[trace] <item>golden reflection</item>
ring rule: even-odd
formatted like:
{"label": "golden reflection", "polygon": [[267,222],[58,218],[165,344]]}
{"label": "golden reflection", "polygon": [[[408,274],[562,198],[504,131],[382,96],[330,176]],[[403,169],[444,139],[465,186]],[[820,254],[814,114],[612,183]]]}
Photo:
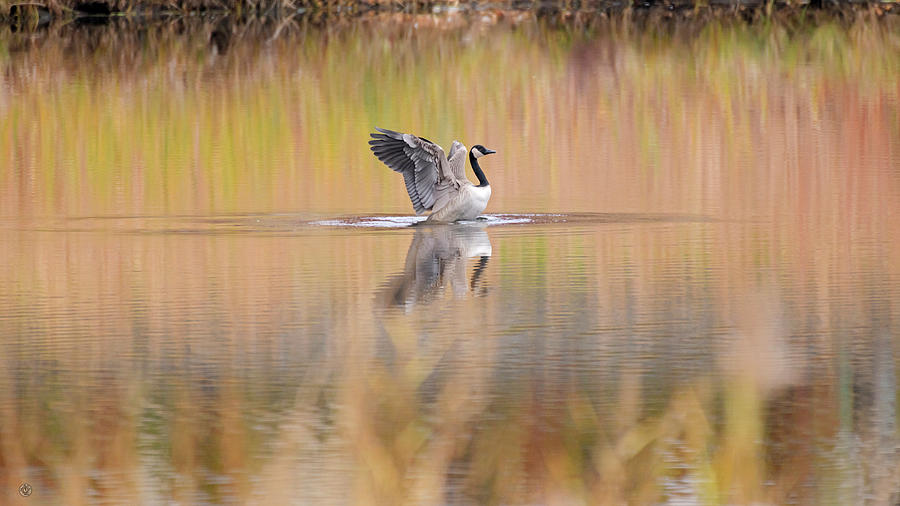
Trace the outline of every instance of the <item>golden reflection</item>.
{"label": "golden reflection", "polygon": [[[515,20],[421,15],[318,27],[303,23],[278,29],[255,21],[225,28],[207,21],[151,25],[0,35],[0,394],[0,504],[13,503],[21,480],[33,484],[38,502],[67,504],[200,503],[561,504],[686,503],[896,503],[900,482],[897,446],[897,365],[900,312],[900,119],[900,47],[895,20],[875,21],[864,16],[820,24],[714,23],[649,33],[620,20],[600,19],[586,31],[548,26],[528,12]],[[401,125],[438,141],[476,137],[505,154],[490,180],[498,189],[486,212],[566,212],[709,217],[704,220],[615,220],[481,228],[477,224],[405,230],[311,227],[308,220],[381,212],[410,213],[405,191],[364,146],[371,124]]]}
{"label": "golden reflection", "polygon": [[[377,295],[385,307],[398,306],[409,308],[417,304],[428,304],[442,297],[447,290],[456,298],[486,293],[483,276],[493,249],[484,225],[458,223],[454,224],[436,225],[423,223],[415,226],[415,232],[407,253],[403,273],[393,277]],[[468,275],[468,259],[477,257],[478,261],[472,273]]]}

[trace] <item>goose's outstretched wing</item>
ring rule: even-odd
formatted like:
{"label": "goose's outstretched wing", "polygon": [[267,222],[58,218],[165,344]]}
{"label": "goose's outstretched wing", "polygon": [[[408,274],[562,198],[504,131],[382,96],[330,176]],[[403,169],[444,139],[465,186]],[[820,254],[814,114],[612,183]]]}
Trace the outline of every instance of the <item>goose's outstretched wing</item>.
{"label": "goose's outstretched wing", "polygon": [[377,133],[371,134],[370,147],[376,157],[392,169],[403,174],[406,187],[416,213],[421,215],[424,211],[432,209],[438,197],[442,197],[452,187],[450,171],[447,165],[447,159],[442,148],[429,140],[415,136],[376,127]]}
{"label": "goose's outstretched wing", "polygon": [[448,155],[448,163],[453,176],[459,181],[466,181],[465,172],[465,163],[467,151],[466,147],[461,142],[454,140]]}

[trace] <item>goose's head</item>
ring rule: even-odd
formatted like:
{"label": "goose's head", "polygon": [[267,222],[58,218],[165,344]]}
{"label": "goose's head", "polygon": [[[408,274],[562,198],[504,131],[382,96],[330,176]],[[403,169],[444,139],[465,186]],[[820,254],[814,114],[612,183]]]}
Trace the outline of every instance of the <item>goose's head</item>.
{"label": "goose's head", "polygon": [[490,154],[496,153],[496,151],[486,148],[480,144],[474,146],[471,150],[471,155],[476,158],[480,158],[482,156]]}

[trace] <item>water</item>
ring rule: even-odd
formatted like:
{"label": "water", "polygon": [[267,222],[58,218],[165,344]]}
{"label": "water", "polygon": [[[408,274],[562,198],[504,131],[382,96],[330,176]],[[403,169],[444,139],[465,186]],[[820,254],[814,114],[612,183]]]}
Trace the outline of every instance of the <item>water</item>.
{"label": "water", "polygon": [[[0,502],[81,503],[464,503],[896,503],[900,489],[897,419],[900,217],[900,55],[890,22],[868,20],[811,27],[706,25],[644,33],[616,23],[555,25],[524,15],[381,16],[321,26],[202,21],[147,26],[65,27],[32,35],[2,33],[0,108],[0,320]],[[419,133],[447,146],[455,138],[499,151],[482,162],[494,190],[484,220],[444,226],[417,225],[400,178],[372,158],[365,141],[375,125]],[[35,488],[29,500],[15,492],[23,481]]]}

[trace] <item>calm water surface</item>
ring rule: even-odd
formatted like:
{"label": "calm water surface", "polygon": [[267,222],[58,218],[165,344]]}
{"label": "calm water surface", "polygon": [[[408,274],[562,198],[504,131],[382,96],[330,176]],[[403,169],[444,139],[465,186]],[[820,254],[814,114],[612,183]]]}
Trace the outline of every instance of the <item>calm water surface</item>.
{"label": "calm water surface", "polygon": [[[283,504],[528,504],[714,503],[890,504],[900,499],[897,368],[900,341],[900,55],[896,23],[869,20],[807,27],[708,25],[641,30],[612,20],[558,26],[523,15],[488,13],[477,16],[383,16],[328,26],[204,21],[145,26],[61,27],[33,34],[0,34],[0,418],[0,502],[25,504],[230,503]],[[447,146],[455,138],[499,151],[482,163],[494,189],[485,222],[416,227],[400,177],[372,158],[365,141],[374,125],[418,133]],[[15,490],[25,481],[35,490],[26,500]]]}

